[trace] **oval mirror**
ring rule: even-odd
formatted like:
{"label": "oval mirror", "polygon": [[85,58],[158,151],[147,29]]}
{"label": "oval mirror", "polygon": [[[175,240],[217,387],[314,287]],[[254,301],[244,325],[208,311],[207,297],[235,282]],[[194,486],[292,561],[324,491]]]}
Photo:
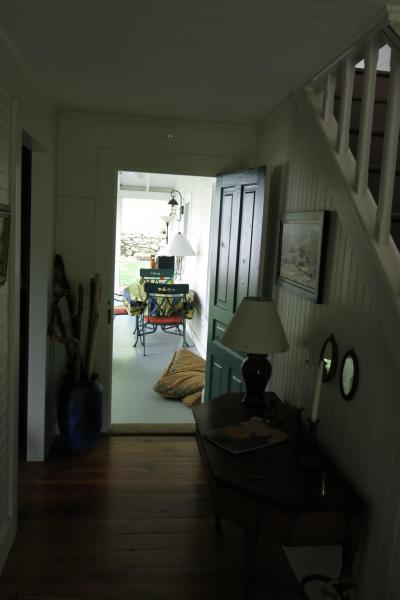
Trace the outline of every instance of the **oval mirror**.
{"label": "oval mirror", "polygon": [[337,365],[337,358],[338,352],[336,340],[333,335],[326,339],[322,347],[320,355],[320,361],[322,360],[324,363],[324,369],[322,379],[323,382],[326,382],[332,379],[336,371]]}
{"label": "oval mirror", "polygon": [[349,350],[344,354],[341,365],[340,372],[340,378],[339,382],[341,394],[345,400],[350,400],[354,395],[357,389],[359,372],[357,356],[353,350]]}

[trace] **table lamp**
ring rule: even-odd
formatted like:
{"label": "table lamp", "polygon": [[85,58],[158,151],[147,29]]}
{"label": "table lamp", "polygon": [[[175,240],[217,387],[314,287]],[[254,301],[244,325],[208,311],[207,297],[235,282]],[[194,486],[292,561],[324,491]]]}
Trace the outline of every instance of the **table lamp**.
{"label": "table lamp", "polygon": [[178,231],[167,246],[165,250],[163,250],[163,254],[167,256],[175,256],[176,260],[176,273],[179,278],[181,278],[182,270],[182,265],[183,257],[188,256],[193,256],[196,254],[186,236]]}
{"label": "table lamp", "polygon": [[261,408],[265,403],[265,389],[273,369],[266,355],[284,352],[289,348],[288,342],[282,324],[275,306],[271,299],[260,297],[244,297],[230,322],[221,341],[226,346],[236,351],[248,353],[242,364],[242,373],[245,384],[246,390],[243,400],[244,404],[254,408]]}

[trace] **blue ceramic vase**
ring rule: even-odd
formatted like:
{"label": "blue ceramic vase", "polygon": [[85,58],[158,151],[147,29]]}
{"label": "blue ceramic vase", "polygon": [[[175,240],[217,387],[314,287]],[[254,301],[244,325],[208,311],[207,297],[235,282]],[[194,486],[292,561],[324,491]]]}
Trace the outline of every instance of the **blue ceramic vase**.
{"label": "blue ceramic vase", "polygon": [[67,377],[63,381],[59,390],[57,410],[58,422],[60,433],[64,439],[69,449],[74,452],[84,452],[94,447],[101,431],[102,423],[102,412],[103,390],[102,386],[97,377],[87,381],[82,381],[76,382]]}

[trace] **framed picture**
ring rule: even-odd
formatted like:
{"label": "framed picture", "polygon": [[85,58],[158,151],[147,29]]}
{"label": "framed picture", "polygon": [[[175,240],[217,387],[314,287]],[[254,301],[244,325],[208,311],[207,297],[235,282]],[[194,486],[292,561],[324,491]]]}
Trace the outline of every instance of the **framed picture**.
{"label": "framed picture", "polygon": [[10,232],[10,208],[6,205],[0,205],[0,284],[2,284],[6,281],[7,273],[7,265],[9,244]]}
{"label": "framed picture", "polygon": [[322,290],[328,228],[329,211],[319,211],[317,212],[298,212],[281,215],[280,220],[279,243],[277,269],[276,283],[282,287],[305,297],[313,302],[320,303],[322,299]]}

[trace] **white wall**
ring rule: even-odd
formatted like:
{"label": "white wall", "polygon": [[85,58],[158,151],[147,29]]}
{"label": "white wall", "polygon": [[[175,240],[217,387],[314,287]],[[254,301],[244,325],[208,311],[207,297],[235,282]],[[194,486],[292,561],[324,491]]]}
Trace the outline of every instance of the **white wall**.
{"label": "white wall", "polygon": [[208,315],[208,298],[209,290],[208,271],[211,206],[214,193],[215,179],[195,177],[189,178],[177,178],[177,187],[184,197],[190,197],[190,209],[189,222],[187,226],[188,238],[197,256],[184,258],[183,280],[188,283],[195,293],[195,311],[193,319],[188,322],[188,329],[201,355],[205,358],[207,345]]}
{"label": "white wall", "polygon": [[[356,255],[335,210],[335,189],[328,188],[323,175],[324,165],[320,163],[318,148],[313,147],[309,136],[294,106],[286,108],[296,120],[292,136],[287,137],[286,121],[282,122],[286,137],[280,146],[280,159],[290,160],[286,192],[276,197],[281,212],[296,211],[331,210],[331,220],[325,277],[323,303],[318,305],[276,286],[274,291],[277,304],[291,346],[288,352],[274,357],[271,387],[285,400],[293,403],[296,390],[295,368],[299,360],[304,361],[304,345],[308,344],[315,364],[313,369],[307,371],[302,396],[306,408],[305,413],[309,415],[316,365],[322,343],[332,332],[335,336],[339,347],[339,361],[347,349],[353,348],[359,357],[360,371],[359,387],[355,399],[346,403],[340,396],[337,375],[322,387],[319,434],[323,443],[366,502],[367,510],[360,553],[357,598],[364,600],[392,600],[400,596],[400,534],[400,480],[398,476],[398,465],[400,461],[400,426],[399,373],[381,326],[383,318],[374,296],[374,290],[367,286],[363,271],[363,264],[369,257]],[[260,163],[265,157],[272,158],[274,137],[268,134],[279,129],[279,117],[286,112],[282,108],[267,121],[259,131],[260,141],[258,157]],[[324,559],[324,550],[306,551],[306,560],[314,567]]]}
{"label": "white wall", "polygon": [[[55,114],[52,106],[42,96],[7,37],[0,29],[0,203],[9,205],[12,213],[10,251],[8,266],[8,280],[0,288],[0,570],[3,565],[16,528],[17,436],[18,400],[19,329],[20,213],[20,173],[22,130],[33,142],[32,197],[32,242],[34,249],[31,262],[32,283],[30,313],[31,317],[30,334],[35,334],[30,341],[29,401],[31,412],[35,403],[39,402],[35,430],[29,429],[28,450],[33,442],[40,447],[42,459],[45,451],[46,411],[45,400],[46,372],[49,361],[47,342],[47,321],[50,291],[53,225],[52,212],[54,193],[54,148]],[[33,362],[35,356],[40,362],[35,372]],[[40,440],[35,437],[40,429],[41,435]],[[40,238],[41,247],[36,246]]]}
{"label": "white wall", "polygon": [[115,205],[117,174],[118,170],[209,176],[214,176],[219,172],[246,167],[254,149],[255,136],[253,128],[245,126],[236,126],[174,121],[119,115],[107,115],[73,112],[65,112],[60,115],[58,142],[57,206],[56,225],[56,250],[63,256],[67,272],[73,286],[79,281],[87,283],[96,269],[100,272],[103,282],[103,290],[100,327],[94,367],[103,381],[105,401],[104,421],[107,426],[110,417],[112,332],[106,318],[112,299],[115,240]]}

